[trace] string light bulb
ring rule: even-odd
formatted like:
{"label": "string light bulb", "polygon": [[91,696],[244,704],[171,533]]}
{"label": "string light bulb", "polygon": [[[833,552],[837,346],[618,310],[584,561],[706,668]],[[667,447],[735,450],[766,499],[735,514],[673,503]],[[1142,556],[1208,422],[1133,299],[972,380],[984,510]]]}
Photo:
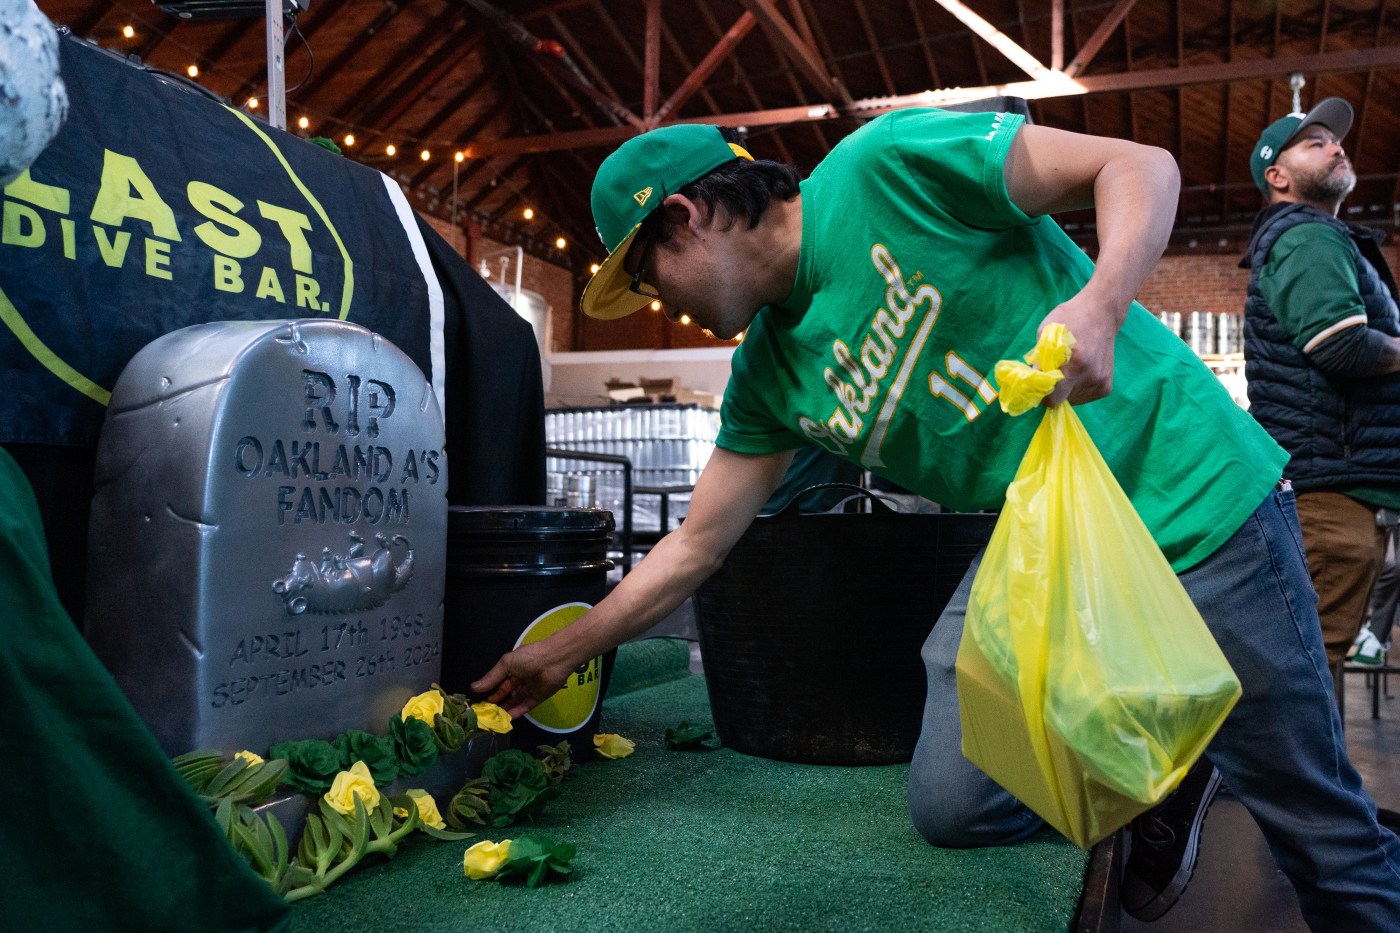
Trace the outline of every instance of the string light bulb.
{"label": "string light bulb", "polygon": [[134,38],[135,32],[134,27],[129,24],[123,26],[122,31],[123,36],[128,39]]}
{"label": "string light bulb", "polygon": [[561,236],[556,239],[555,243],[556,249],[562,250],[566,248],[567,242],[565,238]]}
{"label": "string light bulb", "polygon": [[309,126],[309,118],[303,115],[299,118],[298,122],[298,126],[302,129],[307,129]]}
{"label": "string light bulb", "polygon": [[343,141],[345,146],[349,147],[355,145],[355,138],[353,134],[347,133],[344,137]]}
{"label": "string light bulb", "polygon": [[259,105],[259,100],[255,97],[250,97],[247,102],[248,109],[257,109]]}
{"label": "string light bulb", "polygon": [[194,78],[198,77],[199,73],[199,69],[196,64],[192,64],[187,67],[187,73],[189,77]]}
{"label": "string light bulb", "polygon": [[527,207],[523,211],[523,216],[525,220],[531,220],[534,216],[534,212],[532,208]]}
{"label": "string light bulb", "polygon": [[691,321],[690,317],[686,314],[682,314],[679,319],[679,323],[684,325],[688,325]]}
{"label": "string light bulb", "polygon": [[427,148],[420,151],[420,159],[425,162],[430,160],[430,152]]}
{"label": "string light bulb", "polygon": [[736,343],[742,343],[745,337],[745,331],[741,331],[733,338]]}
{"label": "string light bulb", "polygon": [[590,267],[590,274],[596,275],[600,269],[600,265],[596,263],[592,263]]}
{"label": "string light bulb", "polygon": [[459,151],[455,153],[454,159],[458,163],[462,163],[465,157],[463,152]]}
{"label": "string light bulb", "polygon": [[390,144],[386,146],[385,152],[388,156],[392,156],[396,155],[397,150],[395,145]]}
{"label": "string light bulb", "polygon": [[653,311],[660,311],[662,306],[660,300],[653,300],[650,304],[650,309]]}

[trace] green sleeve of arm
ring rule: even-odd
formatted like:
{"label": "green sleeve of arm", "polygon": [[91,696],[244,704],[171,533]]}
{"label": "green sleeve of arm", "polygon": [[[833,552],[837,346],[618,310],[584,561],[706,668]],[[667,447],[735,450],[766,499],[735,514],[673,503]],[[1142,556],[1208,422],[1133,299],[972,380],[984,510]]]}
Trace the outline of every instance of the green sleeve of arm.
{"label": "green sleeve of arm", "polygon": [[1279,238],[1259,277],[1259,289],[1281,325],[1292,337],[1295,346],[1307,352],[1317,343],[1341,329],[1365,323],[1366,313],[1360,297],[1353,248],[1341,233],[1321,224],[1307,223],[1292,228]]}

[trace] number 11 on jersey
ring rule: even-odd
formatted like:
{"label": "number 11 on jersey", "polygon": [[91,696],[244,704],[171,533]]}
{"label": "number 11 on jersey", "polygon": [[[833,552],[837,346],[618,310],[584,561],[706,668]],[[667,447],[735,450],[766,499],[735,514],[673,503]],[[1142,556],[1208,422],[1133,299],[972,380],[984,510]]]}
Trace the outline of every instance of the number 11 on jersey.
{"label": "number 11 on jersey", "polygon": [[932,395],[944,399],[962,411],[969,422],[975,420],[986,406],[996,399],[997,393],[983,375],[967,363],[953,351],[949,351],[945,358],[946,369],[950,377],[960,380],[971,387],[972,395],[965,394],[936,371],[929,374],[929,390]]}

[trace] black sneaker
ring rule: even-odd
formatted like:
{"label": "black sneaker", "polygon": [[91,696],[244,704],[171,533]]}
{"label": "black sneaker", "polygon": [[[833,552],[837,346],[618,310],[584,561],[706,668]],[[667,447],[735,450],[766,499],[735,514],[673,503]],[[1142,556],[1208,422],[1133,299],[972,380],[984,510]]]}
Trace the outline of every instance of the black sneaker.
{"label": "black sneaker", "polygon": [[1201,831],[1208,808],[1222,781],[1221,773],[1203,756],[1174,791],[1162,803],[1130,822],[1130,845],[1120,887],[1120,903],[1129,915],[1141,921],[1152,921],[1162,916],[1176,903],[1188,884],[1197,861]]}

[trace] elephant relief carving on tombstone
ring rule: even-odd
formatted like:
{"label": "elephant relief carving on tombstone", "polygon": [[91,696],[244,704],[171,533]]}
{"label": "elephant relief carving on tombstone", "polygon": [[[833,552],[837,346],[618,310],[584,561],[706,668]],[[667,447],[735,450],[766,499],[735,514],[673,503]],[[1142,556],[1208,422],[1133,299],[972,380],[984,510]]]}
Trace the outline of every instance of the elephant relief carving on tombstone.
{"label": "elephant relief carving on tombstone", "polygon": [[[391,539],[382,534],[375,534],[376,550],[366,554],[365,539],[356,532],[350,532],[352,544],[345,556],[335,554],[330,547],[324,548],[319,564],[299,552],[289,572],[272,584],[273,591],[284,599],[288,614],[297,615],[307,612],[327,614],[369,610],[384,604],[394,594],[405,588],[413,574],[414,552],[405,536],[395,535]],[[396,561],[395,550],[402,547],[402,558]]]}

